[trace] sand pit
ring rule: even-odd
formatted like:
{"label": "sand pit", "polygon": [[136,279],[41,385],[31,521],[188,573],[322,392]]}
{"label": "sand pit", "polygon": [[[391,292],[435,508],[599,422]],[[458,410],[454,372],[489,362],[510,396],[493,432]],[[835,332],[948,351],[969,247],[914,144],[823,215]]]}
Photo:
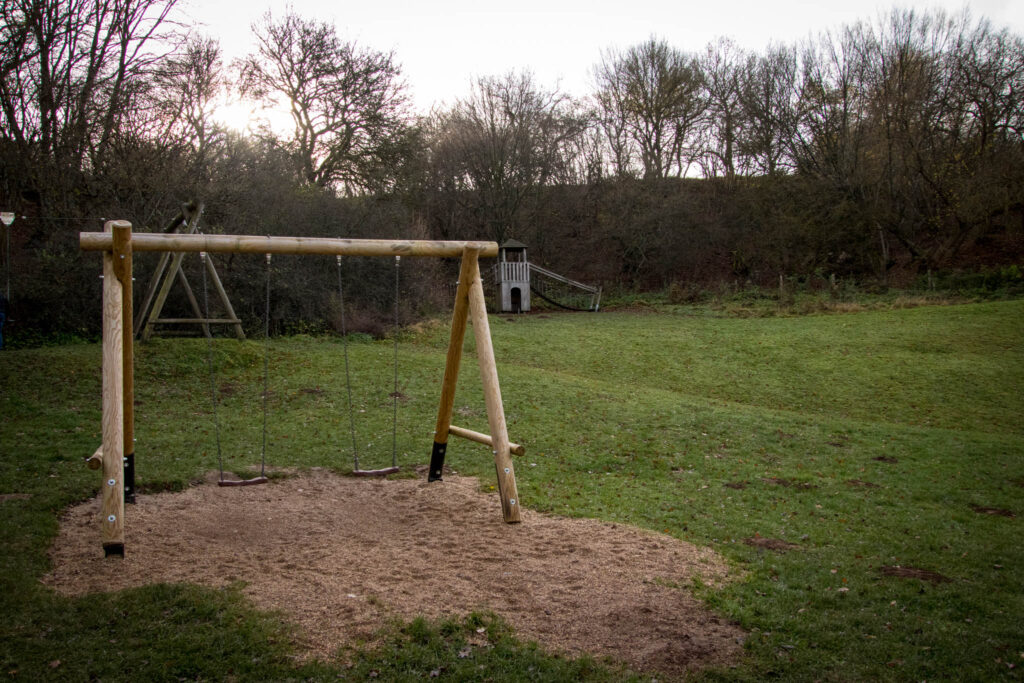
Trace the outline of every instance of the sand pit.
{"label": "sand pit", "polygon": [[189,582],[216,587],[243,580],[246,594],[259,608],[278,610],[301,628],[300,648],[312,656],[330,658],[342,646],[370,637],[391,618],[461,616],[475,610],[491,610],[507,620],[523,640],[534,640],[550,651],[608,656],[637,670],[676,673],[738,660],[743,631],[709,611],[686,590],[694,576],[713,586],[729,579],[729,568],[714,552],[665,536],[621,525],[549,516],[524,509],[522,525],[504,525],[496,496],[480,492],[478,480],[451,476],[429,486],[423,479],[364,480],[315,471],[254,487],[222,488],[205,483],[182,492],[138,496],[138,504],[127,509],[127,559],[104,559],[99,540],[98,499],[75,507],[66,514],[52,552],[54,571],[43,580],[62,594],[72,595],[165,582]]}

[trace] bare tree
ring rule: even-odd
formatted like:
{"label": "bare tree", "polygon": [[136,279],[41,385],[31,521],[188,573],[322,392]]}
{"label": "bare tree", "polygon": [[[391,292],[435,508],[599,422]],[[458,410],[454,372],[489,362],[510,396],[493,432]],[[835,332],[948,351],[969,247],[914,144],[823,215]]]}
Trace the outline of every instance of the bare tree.
{"label": "bare tree", "polygon": [[665,42],[652,38],[621,53],[611,50],[605,52],[594,72],[598,90],[596,97],[601,114],[601,122],[610,145],[614,165],[617,173],[624,174],[639,157],[644,177],[653,179],[685,174],[692,159],[691,137],[704,116],[706,103],[701,93],[702,75],[696,59],[671,47]]}
{"label": "bare tree", "polygon": [[37,152],[57,163],[78,170],[88,160],[94,165],[102,163],[104,154],[134,98],[145,89],[140,84],[163,54],[152,51],[177,0],[124,0],[120,2],[103,2],[99,0],[11,0],[0,3],[0,103],[3,115],[2,135],[18,144],[26,154]]}
{"label": "bare tree", "polygon": [[990,229],[993,217],[1021,198],[1021,183],[1013,180],[1019,174],[1022,149],[1019,124],[1022,105],[1019,92],[1024,82],[1024,52],[1021,40],[991,29],[985,20],[974,25],[967,12],[951,18],[940,12],[922,14],[907,10],[893,12],[873,30],[874,41],[865,42],[870,61],[871,124],[873,132],[876,186],[878,224],[923,266],[938,267],[976,236]]}
{"label": "bare tree", "polygon": [[341,41],[332,24],[302,18],[290,10],[278,21],[268,12],[254,28],[258,43],[257,52],[247,58],[242,66],[243,93],[275,103],[281,100],[289,107],[295,130],[289,145],[299,175],[304,181],[322,188],[335,188],[350,193],[374,188],[382,181],[381,170],[397,163],[408,131],[407,99],[399,68],[391,54],[360,48],[355,43]]}
{"label": "bare tree", "polygon": [[587,123],[566,95],[536,87],[530,73],[512,74],[500,78],[484,77],[474,83],[471,96],[457,101],[450,110],[437,114],[433,124],[430,144],[436,184],[459,197],[462,205],[476,216],[476,222],[498,241],[503,241],[514,231],[522,205],[543,186],[571,179],[579,142]]}
{"label": "bare tree", "polygon": [[708,103],[708,124],[705,129],[705,147],[702,162],[705,176],[724,175],[727,179],[736,176],[737,144],[740,129],[742,125],[741,86],[741,70],[744,60],[742,52],[731,40],[723,38],[708,45],[700,62],[703,77],[704,93]]}
{"label": "bare tree", "polygon": [[737,151],[749,173],[774,175],[792,166],[787,154],[787,135],[795,127],[797,82],[797,62],[795,49],[778,46],[769,49],[764,55],[750,55],[741,73],[739,97],[742,111],[737,142]]}
{"label": "bare tree", "polygon": [[227,79],[224,73],[219,42],[214,38],[192,35],[178,52],[166,59],[155,73],[152,98],[154,102],[153,111],[159,137],[165,144],[173,144],[184,150],[190,150],[194,156],[196,168],[206,167],[211,148],[224,141],[226,130],[214,120],[213,115],[219,100],[227,90]]}
{"label": "bare tree", "polygon": [[847,217],[878,250],[876,261],[882,278],[897,261],[897,249],[909,257],[909,266],[935,268],[947,263],[966,245],[1015,213],[1024,213],[1024,184],[1019,180],[1024,162],[1024,146],[1020,127],[1024,87],[1024,42],[1018,37],[992,30],[986,21],[974,23],[967,12],[951,17],[944,13],[895,10],[872,23],[860,22],[823,36],[804,51],[798,123],[788,140],[798,172],[825,182],[847,209]]}
{"label": "bare tree", "polygon": [[817,40],[806,45],[801,56],[802,66],[800,77],[797,124],[787,137],[791,155],[796,159],[798,171],[828,180],[838,187],[849,187],[864,143],[864,94],[860,87],[863,82],[866,65],[857,52],[857,42],[864,39],[859,30],[847,27],[837,34],[827,33]]}

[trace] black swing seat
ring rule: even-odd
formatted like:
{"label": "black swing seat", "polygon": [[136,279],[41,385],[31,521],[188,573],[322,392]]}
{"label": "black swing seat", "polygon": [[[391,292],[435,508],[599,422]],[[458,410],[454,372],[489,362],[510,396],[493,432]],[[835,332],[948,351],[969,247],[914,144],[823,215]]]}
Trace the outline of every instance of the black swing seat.
{"label": "black swing seat", "polygon": [[368,470],[356,469],[352,471],[353,476],[364,477],[380,477],[399,472],[401,467],[395,466],[380,469]]}
{"label": "black swing seat", "polygon": [[269,482],[269,479],[265,476],[262,475],[254,478],[243,480],[228,480],[222,479],[218,481],[218,486],[225,487],[230,487],[245,486],[265,484]]}

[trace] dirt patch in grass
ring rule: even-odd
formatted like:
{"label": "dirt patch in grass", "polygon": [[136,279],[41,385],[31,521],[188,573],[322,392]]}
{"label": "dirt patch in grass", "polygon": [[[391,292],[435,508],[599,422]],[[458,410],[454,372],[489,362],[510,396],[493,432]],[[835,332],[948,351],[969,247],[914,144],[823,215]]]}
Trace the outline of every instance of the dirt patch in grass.
{"label": "dirt patch in grass", "polygon": [[886,456],[879,456],[872,459],[876,461],[890,464],[894,464],[898,463],[898,459],[894,457]]}
{"label": "dirt patch in grass", "polygon": [[792,487],[798,490],[807,490],[816,489],[817,486],[808,482],[801,482],[783,478],[772,477],[768,478],[763,478],[764,482],[788,488]]}
{"label": "dirt patch in grass", "polygon": [[904,578],[924,580],[936,584],[950,582],[951,579],[937,572],[929,570],[912,567],[896,566],[883,566],[878,569],[884,575],[899,578]]}
{"label": "dirt patch in grass", "polygon": [[744,480],[745,481],[727,482],[722,485],[727,488],[739,490],[746,489],[748,485],[748,481]]}
{"label": "dirt patch in grass", "polygon": [[550,651],[611,657],[638,670],[675,674],[738,660],[743,631],[708,610],[684,588],[698,578],[714,587],[730,579],[730,568],[716,553],[661,534],[593,520],[560,518],[523,509],[521,525],[503,524],[496,494],[482,493],[477,479],[451,476],[431,485],[422,479],[372,480],[348,478],[321,471],[252,487],[222,488],[206,483],[181,492],[138,496],[138,504],[127,508],[127,558],[103,559],[96,500],[69,509],[51,552],[54,570],[44,581],[61,593],[74,595],[161,582],[189,582],[217,587],[242,580],[245,592],[258,607],[278,611],[301,626],[303,650],[316,657],[331,657],[341,647],[368,640],[392,618],[461,616],[475,610],[491,610],[509,621],[522,639],[535,640]]}
{"label": "dirt patch in grass", "polygon": [[14,493],[8,493],[6,494],[0,494],[0,503],[1,503],[13,500],[27,500],[32,498],[32,494]]}
{"label": "dirt patch in grass", "polygon": [[1012,519],[1016,516],[1013,511],[1006,509],[974,505],[970,505],[971,509],[977,513],[982,514],[1007,517]]}
{"label": "dirt patch in grass", "polygon": [[767,549],[779,552],[785,552],[791,550],[798,549],[800,545],[784,541],[780,539],[756,536],[743,539],[745,544],[755,547]]}
{"label": "dirt patch in grass", "polygon": [[851,487],[858,488],[867,488],[871,489],[875,488],[879,488],[879,485],[866,481],[858,479],[850,479],[845,481],[845,484]]}

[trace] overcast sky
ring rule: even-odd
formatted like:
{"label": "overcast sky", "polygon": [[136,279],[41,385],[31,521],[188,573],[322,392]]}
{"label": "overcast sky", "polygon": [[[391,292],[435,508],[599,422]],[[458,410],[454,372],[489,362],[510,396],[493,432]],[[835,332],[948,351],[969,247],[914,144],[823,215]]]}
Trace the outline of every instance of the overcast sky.
{"label": "overcast sky", "polygon": [[[813,34],[861,19],[872,19],[895,5],[867,0],[700,0],[517,0],[500,4],[477,0],[435,0],[425,3],[412,0],[291,0],[290,5],[301,15],[334,22],[341,37],[378,50],[393,50],[409,85],[417,109],[424,113],[433,105],[467,95],[472,78],[483,75],[502,75],[511,70],[530,69],[543,87],[558,86],[576,97],[590,92],[590,70],[608,47],[624,48],[655,36],[682,50],[697,51],[719,36],[729,36],[746,49],[759,50],[774,42],[792,44]],[[252,50],[251,24],[269,10],[280,16],[289,4],[284,0],[185,0],[179,7],[200,25],[199,30],[219,38],[227,61]],[[1024,0],[941,0],[897,4],[918,9],[941,8],[954,13],[968,6],[975,17],[987,16],[994,24],[1024,35]]]}

